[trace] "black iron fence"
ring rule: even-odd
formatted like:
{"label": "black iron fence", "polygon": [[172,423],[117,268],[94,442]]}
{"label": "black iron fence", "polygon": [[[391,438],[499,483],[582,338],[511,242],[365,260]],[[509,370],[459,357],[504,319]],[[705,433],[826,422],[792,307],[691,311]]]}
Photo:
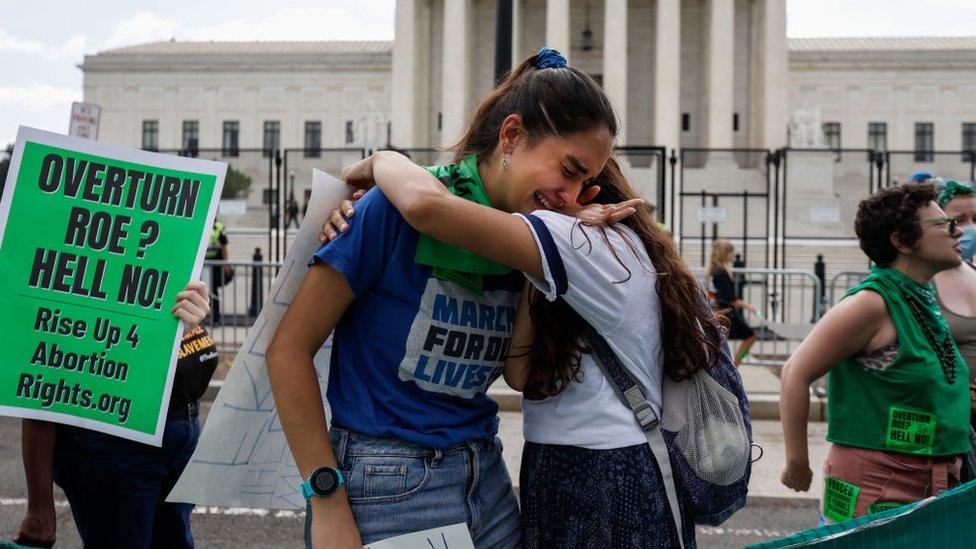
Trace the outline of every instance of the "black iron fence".
{"label": "black iron fence", "polygon": [[[693,265],[706,265],[711,245],[718,238],[732,240],[742,265],[749,268],[809,269],[819,255],[824,257],[828,274],[865,268],[867,261],[858,248],[852,228],[858,202],[875,190],[909,181],[912,175],[923,170],[948,179],[971,180],[976,176],[976,153],[964,151],[875,151],[867,149],[812,149],[786,148],[775,150],[748,148],[715,149],[699,148],[666,149],[659,146],[628,146],[615,149],[623,169],[648,202],[657,206],[657,217],[667,225],[686,260]],[[244,202],[250,225],[268,229],[264,260],[280,262],[287,252],[286,233],[297,226],[296,210],[303,215],[311,183],[312,168],[338,175],[343,167],[373,152],[362,148],[285,149],[269,151],[259,148],[166,150],[160,152],[226,161],[234,171],[228,182]],[[394,148],[423,166],[449,162],[453,153],[439,148]]]}
{"label": "black iron fence", "polygon": [[719,238],[734,241],[743,261],[748,265],[767,268],[771,266],[770,232],[774,225],[772,221],[774,200],[771,194],[778,171],[774,167],[774,153],[763,149],[739,148],[720,149],[684,148],[677,153],[677,175],[672,174],[671,182],[669,223],[680,251],[689,263],[704,266],[707,261],[711,242]]}

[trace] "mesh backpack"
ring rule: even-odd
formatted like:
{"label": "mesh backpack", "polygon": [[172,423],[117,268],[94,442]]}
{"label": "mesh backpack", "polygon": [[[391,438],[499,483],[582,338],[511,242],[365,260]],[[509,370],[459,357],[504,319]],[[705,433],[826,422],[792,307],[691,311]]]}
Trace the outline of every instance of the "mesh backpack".
{"label": "mesh backpack", "polygon": [[597,363],[625,405],[632,410],[647,439],[660,473],[680,545],[683,549],[681,510],[678,503],[678,484],[698,524],[717,526],[745,505],[751,471],[752,431],[747,397],[738,372],[732,360],[725,337],[721,336],[720,351],[711,367],[699,369],[695,375],[683,381],[674,381],[665,374],[662,386],[662,417],[658,418],[637,381],[621,362],[605,339],[587,324],[583,335],[593,352]]}

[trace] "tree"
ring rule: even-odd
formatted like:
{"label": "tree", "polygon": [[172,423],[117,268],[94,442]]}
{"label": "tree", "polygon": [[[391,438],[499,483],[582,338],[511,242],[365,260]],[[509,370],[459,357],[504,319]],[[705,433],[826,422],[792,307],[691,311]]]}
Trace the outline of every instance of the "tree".
{"label": "tree", "polygon": [[12,146],[8,146],[6,151],[6,155],[0,162],[0,195],[2,195],[5,185],[10,162],[10,158],[12,157]]}
{"label": "tree", "polygon": [[227,172],[221,197],[225,199],[242,198],[246,197],[252,182],[252,178],[242,172],[234,169],[229,164]]}

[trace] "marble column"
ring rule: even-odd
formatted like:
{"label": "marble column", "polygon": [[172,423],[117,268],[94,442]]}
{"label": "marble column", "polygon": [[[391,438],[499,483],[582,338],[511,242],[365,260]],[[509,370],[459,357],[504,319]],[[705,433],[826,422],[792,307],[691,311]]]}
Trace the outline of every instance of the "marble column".
{"label": "marble column", "polygon": [[511,66],[513,70],[519,65],[525,55],[522,50],[522,28],[523,0],[511,0],[513,5],[512,8],[512,55]]}
{"label": "marble column", "polygon": [[704,146],[711,148],[731,148],[733,144],[734,50],[734,0],[709,0],[707,8],[706,65],[705,111],[706,121]]}
{"label": "marble column", "polygon": [[442,115],[441,138],[441,147],[451,147],[460,139],[467,113],[470,82],[470,58],[469,54],[470,36],[468,31],[471,0],[444,0],[443,20],[441,109]]}
{"label": "marble column", "polygon": [[420,38],[417,27],[417,0],[397,0],[395,11],[395,35],[392,54],[391,133],[391,141],[394,146],[408,148],[423,145],[417,142],[417,125],[421,123],[418,106],[419,66],[422,61],[420,57]]}
{"label": "marble column", "polygon": [[628,0],[605,0],[604,17],[603,78],[603,87],[614,109],[618,122],[618,144],[626,144],[626,126],[628,114],[627,107],[627,100],[628,40]]}
{"label": "marble column", "polygon": [[760,24],[761,44],[758,57],[759,61],[759,79],[757,93],[755,98],[758,112],[757,131],[753,146],[774,149],[787,146],[788,106],[788,51],[786,35],[786,0],[761,0],[761,13]]}
{"label": "marble column", "polygon": [[654,123],[654,144],[672,149],[680,147],[680,73],[681,11],[680,0],[656,0],[654,79],[653,119]]}
{"label": "marble column", "polygon": [[547,0],[546,13],[546,46],[557,50],[562,53],[567,60],[570,59],[570,0]]}

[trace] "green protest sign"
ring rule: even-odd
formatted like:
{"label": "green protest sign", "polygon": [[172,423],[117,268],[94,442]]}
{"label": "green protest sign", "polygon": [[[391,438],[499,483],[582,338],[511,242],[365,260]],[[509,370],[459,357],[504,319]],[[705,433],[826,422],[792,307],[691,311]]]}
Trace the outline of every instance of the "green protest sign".
{"label": "green protest sign", "polygon": [[0,367],[0,414],[48,420],[84,427],[159,446],[176,362],[181,326],[169,311],[186,282],[199,277],[227,166],[221,163],[139,151],[21,127],[0,206],[0,314],[0,346],[5,354]]}

